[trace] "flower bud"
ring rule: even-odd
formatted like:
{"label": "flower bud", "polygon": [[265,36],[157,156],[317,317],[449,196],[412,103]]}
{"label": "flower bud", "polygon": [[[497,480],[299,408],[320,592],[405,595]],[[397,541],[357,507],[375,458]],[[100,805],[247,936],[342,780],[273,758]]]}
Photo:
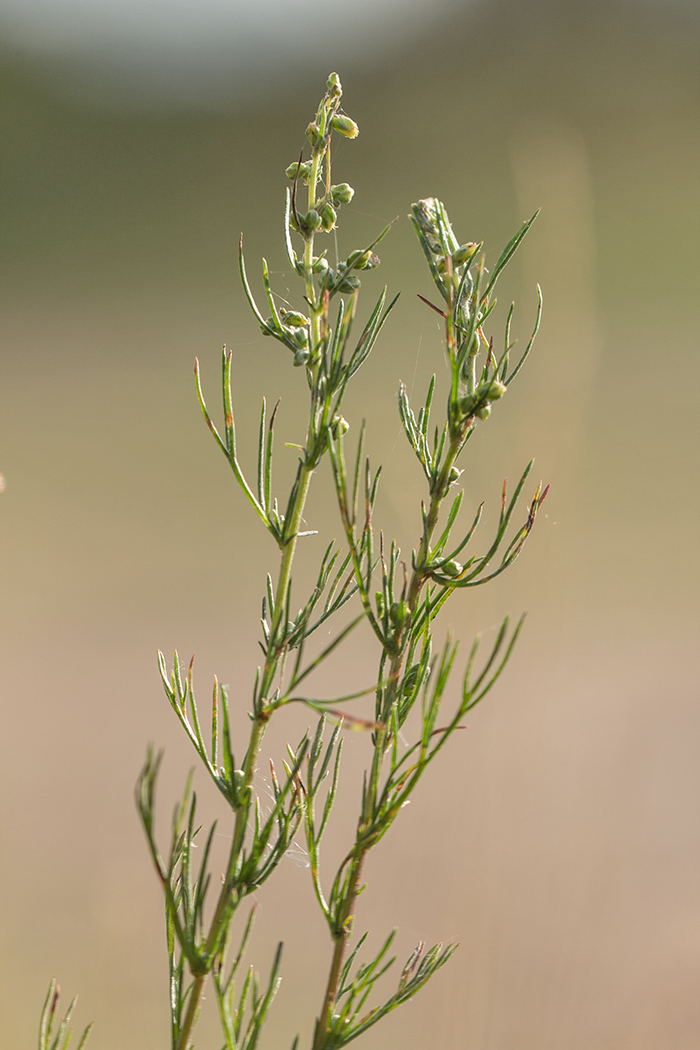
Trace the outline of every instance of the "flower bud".
{"label": "flower bud", "polygon": [[338,290],[342,293],[350,294],[360,287],[361,283],[360,279],[355,276],[348,276],[343,279],[338,286]]}
{"label": "flower bud", "polygon": [[319,257],[313,257],[312,264],[312,272],[318,274],[327,272],[329,268],[328,262],[324,255]]}
{"label": "flower bud", "polygon": [[291,341],[298,347],[302,349],[306,348],[308,345],[308,334],[305,328],[297,328],[288,332],[291,338]]}
{"label": "flower bud", "polygon": [[404,601],[392,603],[389,610],[389,617],[394,626],[400,628],[405,622],[407,614],[407,610]]}
{"label": "flower bud", "polygon": [[354,189],[347,183],[343,183],[331,186],[330,192],[333,203],[337,205],[350,203],[354,195]]}
{"label": "flower bud", "polygon": [[462,246],[452,254],[453,262],[456,266],[460,266],[467,262],[475,253],[478,247],[478,245],[474,242],[468,242]]}
{"label": "flower bud", "polygon": [[321,228],[326,232],[328,232],[335,228],[335,225],[337,216],[335,210],[330,203],[326,202],[321,210]]}
{"label": "flower bud", "polygon": [[322,139],[319,128],[316,122],[312,122],[307,126],[306,135],[310,142],[312,147],[316,148],[322,144]]}
{"label": "flower bud", "polygon": [[491,412],[491,404],[487,402],[483,406],[479,408],[476,412],[477,417],[481,420],[486,420],[490,416]]}
{"label": "flower bud", "polygon": [[463,416],[467,417],[473,414],[476,406],[479,402],[479,399],[473,395],[466,394],[460,399],[459,408]]}
{"label": "flower bud", "polygon": [[507,389],[506,385],[499,380],[495,378],[480,383],[476,391],[476,399],[482,402],[492,402],[498,400],[503,397]]}
{"label": "flower bud", "polygon": [[461,470],[455,466],[453,466],[450,471],[448,479],[448,484],[454,484],[459,478],[461,474]]}
{"label": "flower bud", "polygon": [[310,209],[302,219],[302,224],[308,231],[314,231],[320,228],[321,224],[321,217],[315,209]]}
{"label": "flower bud", "polygon": [[328,78],[327,83],[327,91],[332,95],[339,98],[342,94],[342,87],[338,73],[332,72]]}
{"label": "flower bud", "polygon": [[[345,115],[341,114],[336,114],[332,120],[332,125],[333,129],[343,136],[353,139],[359,134],[359,130],[358,126],[352,119]],[[307,133],[308,136],[308,128]]]}
{"label": "flower bud", "polygon": [[300,328],[309,324],[309,318],[297,311],[283,311],[280,315],[282,322],[292,328]]}
{"label": "flower bud", "polygon": [[380,261],[379,257],[375,254],[366,250],[354,264],[354,268],[360,270],[366,270],[374,268],[379,265]]}
{"label": "flower bud", "polygon": [[444,574],[451,577],[458,577],[463,571],[463,565],[459,562],[453,559],[441,567]]}
{"label": "flower bud", "polygon": [[270,336],[274,333],[269,329],[276,330],[276,324],[274,318],[268,317],[266,320],[266,326],[261,324],[260,327],[262,334],[268,336]]}
{"label": "flower bud", "polygon": [[286,168],[286,174],[289,179],[293,181],[297,176],[297,170],[300,178],[307,184],[311,174],[312,162],[310,161],[300,163],[295,161]]}
{"label": "flower bud", "polygon": [[294,361],[293,363],[295,367],[300,367],[306,365],[309,360],[310,356],[308,349],[300,349],[296,351],[294,357]]}

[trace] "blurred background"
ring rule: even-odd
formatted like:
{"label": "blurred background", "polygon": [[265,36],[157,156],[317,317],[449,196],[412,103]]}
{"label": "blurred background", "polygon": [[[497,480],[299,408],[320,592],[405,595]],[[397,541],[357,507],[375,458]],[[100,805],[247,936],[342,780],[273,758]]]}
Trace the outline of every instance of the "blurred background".
{"label": "blurred background", "polygon": [[[417,400],[436,370],[444,402],[446,377],[437,321],[415,296],[431,286],[406,215],[412,201],[433,194],[445,200],[460,241],[484,239],[492,263],[506,239],[539,206],[543,212],[500,286],[501,303],[517,300],[515,334],[525,339],[534,319],[538,280],[546,298],[541,335],[525,372],[471,443],[464,461],[467,513],[484,498],[492,522],[504,476],[514,480],[531,456],[552,490],[522,559],[498,582],[454,599],[443,619],[467,645],[480,629],[487,643],[504,612],[529,616],[511,666],[372,858],[357,923],[378,941],[396,924],[402,957],[419,941],[460,940],[458,956],[418,996],[363,1040],[367,1050],[423,1046],[495,1050],[695,1050],[700,1043],[699,710],[697,685],[698,363],[700,17],[694,4],[667,0],[397,0],[330,7],[312,0],[105,3],[84,0],[2,0],[0,11],[2,274],[2,727],[2,1041],[9,1049],[34,1045],[40,1006],[51,974],[79,998],[78,1023],[95,1018],[94,1050],[169,1046],[162,903],[131,797],[148,740],[167,749],[159,805],[164,839],[172,806],[192,759],[160,688],[154,651],[196,653],[200,695],[206,697],[213,672],[232,687],[242,735],[256,661],[259,601],[276,556],[203,425],[193,390],[192,360],[199,355],[209,400],[216,405],[220,346],[235,348],[235,408],[243,461],[253,467],[259,398],[284,396],[278,417],[278,492],[295,467],[284,441],[302,440],[304,381],[280,346],[263,339],[244,302],[235,268],[237,237],[244,230],[250,274],[265,253],[282,295],[290,287],[281,238],[285,167],[297,157],[329,71],[337,69],[361,137],[335,149],[334,176],[357,190],[340,217],[339,251],[362,247],[397,213],[400,219],[382,246],[382,267],[362,280],[365,312],[384,281],[403,296],[346,404],[353,434],[365,416],[373,461],[385,463],[377,520],[408,551],[417,539],[422,479],[399,431],[395,394],[401,380]],[[284,981],[261,1047],[287,1047],[299,1029],[307,1046],[330,953],[303,859],[290,859],[264,890],[250,957],[265,974],[278,939],[285,939]],[[339,810],[330,835],[326,872],[351,834],[368,740],[350,732]],[[323,532],[300,549],[299,592],[337,526],[327,474],[321,471],[306,521]],[[377,657],[369,635],[361,635],[315,688],[369,684]],[[279,714],[267,750],[279,762],[286,740],[298,741],[310,717],[299,709]],[[223,814],[199,773],[203,824]],[[197,1046],[219,1047],[216,1027],[205,1010]]]}

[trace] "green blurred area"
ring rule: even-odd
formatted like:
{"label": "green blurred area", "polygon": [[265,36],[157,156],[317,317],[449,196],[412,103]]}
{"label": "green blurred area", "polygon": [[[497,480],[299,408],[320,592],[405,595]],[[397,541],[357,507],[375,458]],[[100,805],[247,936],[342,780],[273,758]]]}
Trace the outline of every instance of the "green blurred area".
{"label": "green blurred area", "polygon": [[[503,476],[514,480],[530,457],[553,488],[523,557],[498,583],[454,600],[446,619],[464,640],[527,608],[528,623],[511,668],[373,860],[357,926],[381,936],[398,924],[400,955],[419,940],[460,939],[460,953],[420,996],[364,1041],[367,1049],[435,1045],[500,1050],[696,1050],[700,1036],[697,996],[700,927],[697,754],[698,278],[700,140],[699,23],[693,15],[616,0],[500,0],[464,14],[382,68],[340,69],[347,108],[362,134],[334,152],[334,174],[357,190],[340,217],[340,252],[364,245],[398,212],[400,219],[382,246],[380,269],[362,280],[365,312],[385,280],[402,299],[346,402],[353,435],[366,417],[371,456],[386,466],[377,515],[407,551],[417,540],[422,479],[400,433],[395,394],[401,379],[417,401],[434,370],[445,388],[438,322],[415,296],[431,288],[406,212],[420,196],[443,198],[460,240],[485,240],[488,259],[538,206],[543,210],[502,287],[503,304],[516,298],[516,335],[528,336],[540,281],[546,302],[541,334],[527,369],[469,446],[466,466],[467,513],[483,499],[495,514]],[[227,473],[196,406],[191,363],[199,355],[209,400],[215,404],[221,343],[235,348],[237,424],[244,462],[252,468],[260,397],[283,398],[278,419],[278,486],[291,476],[303,423],[305,382],[281,348],[260,336],[238,285],[235,250],[240,229],[256,286],[263,252],[282,294],[295,286],[285,271],[281,227],[285,167],[297,157],[324,83],[289,85],[284,97],[251,109],[148,116],[82,108],[63,99],[43,72],[6,55],[1,77],[2,349],[3,746],[3,1046],[31,1045],[45,988],[54,972],[68,993],[81,992],[80,1018],[95,1018],[94,1046],[103,1050],[167,1046],[166,972],[159,897],[131,800],[147,740],[167,746],[162,829],[191,758],[160,692],[154,650],[196,652],[201,691],[215,671],[239,697],[242,733],[255,670],[258,608],[275,553]],[[277,939],[284,935],[288,964],[263,1048],[288,1047],[297,1028],[310,1032],[328,956],[307,870],[290,862],[265,891],[251,955],[265,973]],[[348,734],[347,785],[331,853],[340,851],[353,822],[365,745],[361,734]],[[317,688],[368,684],[377,655],[364,635]],[[308,527],[339,533],[325,473],[309,506]],[[273,755],[299,737],[309,718],[283,713],[269,741]],[[299,586],[313,574],[324,544],[321,536],[300,552]],[[200,1045],[218,1045],[205,1017]]]}

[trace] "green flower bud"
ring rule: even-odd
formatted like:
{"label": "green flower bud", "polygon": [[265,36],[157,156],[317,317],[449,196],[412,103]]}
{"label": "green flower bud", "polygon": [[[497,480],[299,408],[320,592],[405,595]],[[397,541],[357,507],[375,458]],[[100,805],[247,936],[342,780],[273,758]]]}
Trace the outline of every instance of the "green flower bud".
{"label": "green flower bud", "polygon": [[361,258],[364,253],[363,249],[357,249],[350,253],[344,263],[341,263],[339,268],[341,268],[348,272],[352,269],[357,261]]}
{"label": "green flower bud", "polygon": [[328,232],[335,228],[336,218],[337,218],[336,211],[328,201],[321,210],[321,228],[326,232]]}
{"label": "green flower bud", "polygon": [[314,231],[320,228],[321,224],[321,217],[315,209],[310,209],[302,219],[302,224],[308,231]]}
{"label": "green flower bud", "polygon": [[[333,129],[343,136],[353,139],[359,134],[359,129],[357,125],[352,119],[345,115],[337,114],[332,118],[332,125]],[[308,128],[307,133],[308,136]]]}
{"label": "green flower bud", "polygon": [[384,597],[382,592],[378,591],[375,595],[375,597],[377,608],[377,613],[380,619],[383,618],[385,610]]}
{"label": "green flower bud", "polygon": [[308,332],[303,328],[297,328],[288,332],[291,338],[291,341],[298,347],[302,349],[308,347]]}
{"label": "green flower bud", "polygon": [[311,174],[312,161],[301,162],[295,162],[289,165],[286,169],[286,174],[289,179],[293,181],[297,176],[297,170],[299,173],[299,177],[303,182],[307,184]]}
{"label": "green flower bud", "polygon": [[312,147],[316,148],[322,144],[322,139],[318,125],[314,122],[312,122],[307,126],[306,135],[310,142]]}
{"label": "green flower bud", "polygon": [[506,385],[498,379],[493,379],[490,384],[489,399],[493,401],[500,399],[505,393],[507,389]]}
{"label": "green flower bud", "polygon": [[392,623],[397,627],[401,627],[405,621],[407,612],[404,601],[392,603],[389,610],[389,617]]}
{"label": "green flower bud", "polygon": [[332,185],[330,191],[332,202],[337,205],[350,203],[354,195],[354,189],[347,183],[340,183],[342,184]]}
{"label": "green flower bud", "polygon": [[320,257],[314,257],[312,261],[312,272],[318,274],[327,272],[329,268],[328,262],[324,255]]}
{"label": "green flower bud", "polygon": [[328,77],[327,86],[328,93],[338,98],[342,95],[342,88],[339,76],[334,72]]}
{"label": "green flower bud", "polygon": [[296,351],[294,357],[294,361],[293,363],[295,367],[300,367],[306,365],[309,360],[310,356],[308,349],[300,349]]}
{"label": "green flower bud", "polygon": [[475,408],[478,404],[479,399],[472,395],[464,395],[460,400],[459,405],[460,411],[464,417],[471,416],[474,412]]}
{"label": "green flower bud", "polygon": [[342,293],[350,294],[360,287],[361,283],[360,279],[355,276],[348,276],[343,279],[338,286],[338,290]]}
{"label": "green flower bud", "polygon": [[453,466],[450,471],[448,482],[450,485],[456,482],[459,478],[461,474],[461,470],[455,466]]}
{"label": "green flower bud", "polygon": [[477,417],[481,420],[486,420],[490,416],[491,412],[491,404],[487,402],[483,406],[479,408],[476,412]]}
{"label": "green flower bud", "polygon": [[374,268],[379,265],[380,261],[379,257],[375,254],[366,250],[354,264],[354,268],[360,270],[366,270]]}
{"label": "green flower bud", "polygon": [[319,287],[321,291],[332,287],[335,278],[334,271],[329,266],[323,273],[319,282]]}
{"label": "green flower bud", "polygon": [[267,327],[261,324],[260,328],[263,335],[270,336],[274,333],[268,329],[276,330],[276,324],[274,318],[268,317],[266,320]]}
{"label": "green flower bud", "polygon": [[461,246],[457,251],[453,253],[453,263],[457,266],[461,266],[473,257],[477,250],[478,246],[475,242],[468,242]]}
{"label": "green flower bud", "polygon": [[475,397],[475,401],[491,403],[503,397],[507,389],[506,385],[496,378],[480,383],[476,390]]}
{"label": "green flower bud", "polygon": [[282,322],[292,328],[298,328],[306,326],[310,323],[309,318],[297,311],[283,311],[280,315]]}
{"label": "green flower bud", "polygon": [[453,559],[445,564],[442,568],[444,574],[451,577],[458,577],[463,571],[463,565],[459,562]]}

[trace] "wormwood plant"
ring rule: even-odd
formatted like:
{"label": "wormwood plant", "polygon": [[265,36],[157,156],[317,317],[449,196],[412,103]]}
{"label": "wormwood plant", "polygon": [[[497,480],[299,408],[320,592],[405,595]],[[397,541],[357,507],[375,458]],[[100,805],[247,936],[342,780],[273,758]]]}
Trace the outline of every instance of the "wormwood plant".
{"label": "wormwood plant", "polygon": [[[255,908],[239,918],[242,903],[274,874],[298,835],[304,835],[315,897],[327,925],[330,943],[328,976],[320,997],[310,1050],[337,1050],[360,1036],[394,1008],[412,998],[453,953],[457,945],[418,946],[401,968],[392,993],[374,1005],[375,985],[391,966],[392,931],[369,962],[362,957],[367,933],[355,938],[355,914],[366,858],[389,829],[428,768],[460,726],[463,716],[491,690],[509,659],[522,624],[503,620],[490,651],[479,661],[479,639],[472,646],[456,701],[446,714],[442,706],[458,647],[449,639],[438,649],[434,642],[434,618],[455,591],[487,584],[513,564],[522,549],[547,491],[538,486],[519,525],[510,526],[532,464],[527,465],[510,498],[503,483],[497,530],[479,553],[472,552],[482,511],[453,539],[463,498],[458,460],[470,438],[506,393],[528,357],[539,325],[541,296],[533,334],[512,368],[511,305],[500,352],[486,332],[497,280],[535,218],[523,224],[488,272],[480,244],[457,240],[443,204],[432,197],[412,204],[410,216],[439,300],[421,299],[442,318],[449,375],[445,417],[434,426],[429,422],[437,383],[432,376],[424,403],[416,414],[402,385],[397,404],[404,431],[425,476],[426,496],[417,516],[418,541],[408,560],[375,529],[374,510],[380,475],[364,455],[364,423],[352,451],[346,447],[348,424],[341,413],[346,388],[369,355],[395,303],[382,289],[358,338],[354,332],[361,278],[380,263],[374,249],[390,229],[336,262],[317,243],[337,227],[339,208],[352,200],[354,189],[331,179],[332,134],[355,139],[359,128],[342,110],[340,78],[332,73],[314,119],[306,129],[310,155],[289,165],[283,228],[289,268],[302,284],[296,305],[273,292],[264,258],[261,277],[267,308],[261,311],[248,280],[241,241],[239,255],[242,286],[262,332],[287,350],[309,392],[308,425],[293,484],[285,501],[274,495],[272,473],[276,409],[270,414],[263,399],[259,427],[256,483],[248,481],[238,459],[232,393],[233,354],[224,348],[222,362],[223,427],[217,426],[206,404],[196,361],[196,387],[202,413],[242,492],[278,549],[279,567],[268,575],[261,616],[263,661],[253,682],[249,740],[233,741],[229,705],[245,702],[214,681],[206,735],[194,691],[192,662],[185,670],[176,651],[171,670],[159,653],[160,670],[167,698],[205,769],[230,809],[233,832],[224,874],[212,880],[210,857],[216,823],[202,836],[191,774],[175,812],[169,846],[163,855],[154,831],[156,783],[162,756],[149,750],[137,787],[138,808],[165,897],[172,1050],[190,1048],[206,983],[213,985],[226,1050],[254,1050],[280,982],[282,945],[277,948],[267,983],[240,965],[252,931]],[[302,531],[304,509],[311,479],[326,457],[335,485],[344,543],[326,545],[312,592],[301,602],[292,588],[292,572]],[[368,753],[354,838],[331,878],[321,875],[321,841],[330,821],[340,773],[344,723],[365,729]],[[371,690],[319,699],[307,694],[307,680],[363,620],[369,623],[376,647],[377,675]],[[314,730],[291,749],[279,773],[271,763],[272,803],[269,807],[255,792],[263,739],[270,720],[289,704],[302,702],[319,716]],[[307,642],[322,624],[335,624],[331,642],[309,656]],[[343,705],[370,692],[375,697],[372,715],[349,713]],[[196,866],[193,851],[199,836],[203,839]]]}

